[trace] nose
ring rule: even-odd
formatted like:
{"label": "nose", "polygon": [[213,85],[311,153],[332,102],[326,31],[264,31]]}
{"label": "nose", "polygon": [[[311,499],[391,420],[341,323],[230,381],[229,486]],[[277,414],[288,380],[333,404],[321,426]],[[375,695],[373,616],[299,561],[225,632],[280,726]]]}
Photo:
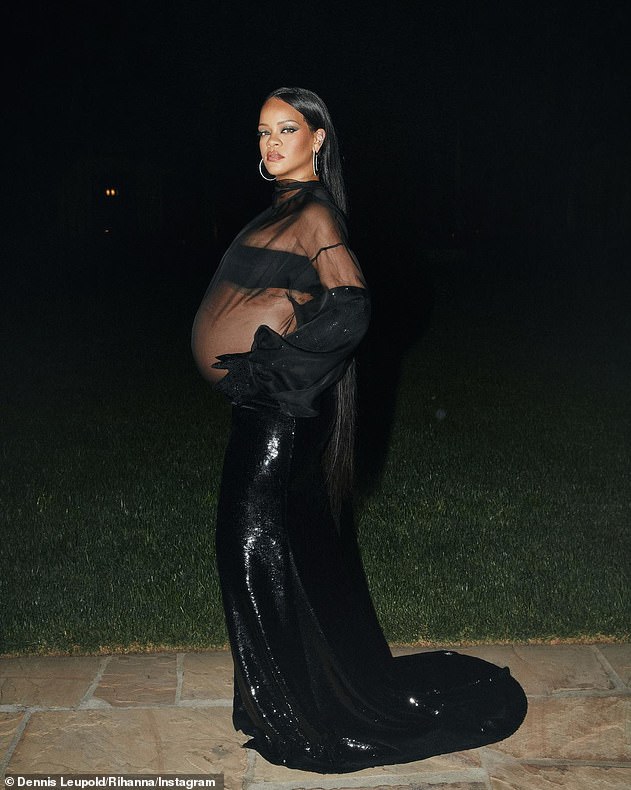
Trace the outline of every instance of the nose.
{"label": "nose", "polygon": [[274,147],[278,146],[281,143],[279,133],[271,132],[267,140],[267,148]]}

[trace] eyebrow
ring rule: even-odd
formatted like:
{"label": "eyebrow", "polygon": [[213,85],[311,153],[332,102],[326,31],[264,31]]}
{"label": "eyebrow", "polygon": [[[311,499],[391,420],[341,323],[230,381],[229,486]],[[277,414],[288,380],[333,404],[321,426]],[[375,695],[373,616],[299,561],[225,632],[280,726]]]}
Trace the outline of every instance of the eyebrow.
{"label": "eyebrow", "polygon": [[[281,121],[277,122],[277,126],[286,123],[290,123],[288,122],[299,124],[299,121],[298,121],[294,119],[288,119]],[[260,126],[268,126],[268,124],[262,123],[257,124]]]}

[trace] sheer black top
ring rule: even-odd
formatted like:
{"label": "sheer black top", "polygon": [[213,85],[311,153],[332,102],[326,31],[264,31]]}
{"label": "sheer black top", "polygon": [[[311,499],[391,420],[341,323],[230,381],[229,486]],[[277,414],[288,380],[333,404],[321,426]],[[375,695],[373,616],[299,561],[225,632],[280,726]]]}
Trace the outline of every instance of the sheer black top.
{"label": "sheer black top", "polygon": [[317,415],[319,395],[343,376],[353,352],[367,330],[370,312],[370,299],[358,261],[348,246],[345,219],[319,181],[276,181],[272,206],[249,223],[237,236],[224,255],[196,315],[192,335],[193,356],[202,374],[235,404],[271,406],[296,417]]}

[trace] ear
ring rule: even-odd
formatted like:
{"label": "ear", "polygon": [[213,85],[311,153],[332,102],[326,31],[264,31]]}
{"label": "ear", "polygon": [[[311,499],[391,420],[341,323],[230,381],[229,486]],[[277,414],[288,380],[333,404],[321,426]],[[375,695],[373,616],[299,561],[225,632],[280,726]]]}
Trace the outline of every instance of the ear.
{"label": "ear", "polygon": [[320,128],[314,132],[314,149],[316,153],[320,150],[326,136],[325,130]]}

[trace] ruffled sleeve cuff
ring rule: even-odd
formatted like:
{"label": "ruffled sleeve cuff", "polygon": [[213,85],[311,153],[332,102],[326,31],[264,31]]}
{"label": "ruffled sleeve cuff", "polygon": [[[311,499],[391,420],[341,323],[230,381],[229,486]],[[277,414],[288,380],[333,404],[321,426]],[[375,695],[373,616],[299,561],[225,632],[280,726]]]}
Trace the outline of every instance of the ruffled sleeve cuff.
{"label": "ruffled sleeve cuff", "polygon": [[282,336],[264,324],[257,329],[250,352],[220,355],[213,367],[228,370],[228,374],[215,385],[233,404],[240,405],[249,402],[273,405],[288,414],[299,417],[318,415],[317,402],[321,393],[340,379],[345,371],[353,352],[366,332],[370,313],[370,299],[366,289],[350,286],[341,286],[325,292],[316,315],[288,336]]}

